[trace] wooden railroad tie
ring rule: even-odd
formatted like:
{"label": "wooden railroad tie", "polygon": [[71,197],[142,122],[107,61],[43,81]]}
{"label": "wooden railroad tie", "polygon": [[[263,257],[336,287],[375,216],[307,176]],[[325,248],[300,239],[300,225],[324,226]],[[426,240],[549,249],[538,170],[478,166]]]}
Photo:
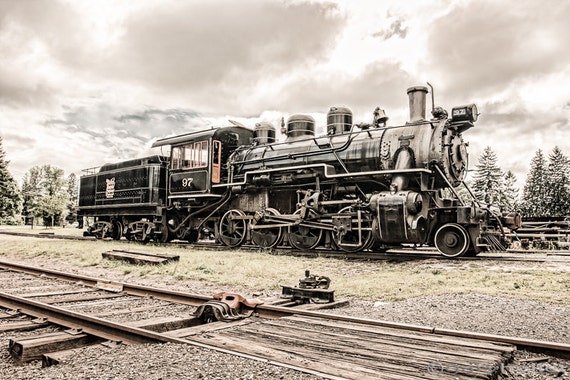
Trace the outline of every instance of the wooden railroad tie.
{"label": "wooden railroad tie", "polygon": [[66,350],[91,344],[101,343],[103,339],[78,331],[72,330],[68,330],[64,332],[49,333],[43,335],[24,338],[17,340],[10,339],[9,344],[9,351],[12,357],[22,362],[34,360],[42,360],[42,355],[46,352]]}
{"label": "wooden railroad tie", "polygon": [[103,258],[114,260],[121,260],[129,262],[129,263],[142,265],[147,264],[164,264],[168,263],[172,261],[178,261],[180,257],[179,255],[160,254],[151,254],[138,252],[134,252],[119,250],[114,250],[102,253]]}

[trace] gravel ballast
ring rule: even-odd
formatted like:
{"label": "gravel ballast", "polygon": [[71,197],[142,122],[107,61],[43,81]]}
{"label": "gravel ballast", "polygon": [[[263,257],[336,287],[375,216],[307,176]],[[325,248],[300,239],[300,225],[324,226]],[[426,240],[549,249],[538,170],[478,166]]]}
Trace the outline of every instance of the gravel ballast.
{"label": "gravel ballast", "polygon": [[[23,364],[16,363],[8,353],[8,343],[12,334],[2,333],[0,337],[0,379],[111,379],[115,380],[136,379],[154,380],[163,379],[316,379],[320,377],[258,361],[251,360],[197,347],[168,344],[144,345],[114,348],[96,346],[83,348],[63,363],[52,367],[42,368],[39,361]],[[570,343],[570,308],[545,302],[479,294],[444,294],[418,297],[392,302],[350,298],[348,306],[323,312],[419,325],[566,343]],[[154,275],[141,276],[101,267],[57,267],[48,259],[38,258],[34,264],[105,279],[208,295],[223,291],[239,293],[249,298],[257,297],[262,299],[279,296],[266,290],[226,287],[199,281],[181,281],[169,275],[160,276]],[[501,379],[570,379],[570,361],[518,350],[515,354],[514,362],[503,369]]]}
{"label": "gravel ballast", "polygon": [[[63,364],[43,369],[40,362],[18,365],[9,355],[7,349],[1,351],[0,378],[25,379],[149,379],[315,379],[319,377],[265,363],[200,348],[169,343],[165,344],[131,346],[118,349],[98,346],[84,348]],[[327,311],[331,313],[446,328],[569,343],[570,310],[543,303],[480,295],[443,295],[439,296],[424,297],[389,303],[351,300],[350,306]],[[515,359],[524,361],[512,364],[504,370],[504,379],[570,379],[570,361],[551,358],[537,362],[543,355],[524,352],[516,352]],[[7,348],[10,335],[0,334],[0,344]]]}

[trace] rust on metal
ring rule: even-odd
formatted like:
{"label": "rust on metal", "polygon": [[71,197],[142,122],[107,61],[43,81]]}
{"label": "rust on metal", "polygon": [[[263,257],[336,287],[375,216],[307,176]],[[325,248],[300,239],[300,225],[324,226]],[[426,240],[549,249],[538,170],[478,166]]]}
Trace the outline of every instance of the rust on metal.
{"label": "rust on metal", "polygon": [[221,292],[214,295],[212,300],[207,302],[199,307],[195,312],[196,317],[206,323],[218,321],[233,321],[246,318],[252,315],[255,308],[259,305],[263,304],[263,301],[254,299],[252,300],[246,298],[238,294]]}
{"label": "rust on metal", "polygon": [[298,301],[302,303],[330,303],[334,302],[334,290],[328,289],[330,285],[331,281],[329,277],[316,275],[311,275],[309,270],[306,270],[304,278],[299,279],[299,285],[294,287],[288,286],[282,286],[282,291],[281,298],[289,299],[294,302]]}

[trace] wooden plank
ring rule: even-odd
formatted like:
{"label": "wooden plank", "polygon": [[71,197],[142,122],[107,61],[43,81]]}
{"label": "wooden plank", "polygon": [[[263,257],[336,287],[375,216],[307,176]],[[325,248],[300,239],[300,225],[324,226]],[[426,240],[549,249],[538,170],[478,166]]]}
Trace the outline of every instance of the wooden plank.
{"label": "wooden plank", "polygon": [[[342,335],[337,333],[328,335],[316,333],[311,337],[305,330],[302,335],[296,335],[297,331],[289,331],[282,328],[263,331],[259,328],[254,332],[258,342],[262,339],[273,344],[280,344],[284,346],[295,347],[301,352],[305,351],[305,356],[310,355],[327,356],[330,362],[350,358],[350,363],[368,366],[372,363],[380,362],[403,366],[402,373],[408,373],[411,367],[426,371],[435,363],[442,365],[446,368],[453,368],[468,362],[474,369],[463,366],[457,371],[459,375],[469,375],[476,372],[484,376],[486,369],[497,365],[505,360],[500,354],[478,356],[474,353],[462,353],[457,355],[453,346],[444,347],[444,350],[430,347],[426,345],[417,347],[412,343],[405,346],[394,346],[396,339],[380,343],[371,341],[363,337],[352,335]],[[246,338],[252,332],[239,330],[230,333]]]}
{"label": "wooden plank", "polygon": [[68,295],[75,294],[82,294],[86,293],[95,292],[98,290],[96,289],[90,288],[86,288],[84,289],[71,290],[61,291],[48,292],[38,293],[32,293],[20,294],[19,297],[30,298],[47,297]]}
{"label": "wooden plank", "polygon": [[[342,338],[339,345],[347,344],[353,347],[366,349],[371,355],[376,351],[375,346],[381,346],[380,352],[383,356],[387,346],[392,351],[401,350],[403,356],[413,352],[415,358],[425,358],[432,361],[435,355],[441,361],[445,360],[449,363],[463,363],[469,360],[485,361],[494,360],[498,357],[510,356],[515,347],[511,345],[500,344],[496,347],[492,346],[483,348],[470,345],[464,346],[464,339],[442,341],[428,339],[437,336],[422,333],[418,338],[405,334],[401,336],[393,335],[385,336],[381,334],[359,333],[353,330],[343,331],[339,329],[324,331],[315,331],[315,327],[307,326],[303,328],[293,328],[297,335],[307,338],[312,337],[316,340],[322,340]],[[363,347],[359,342],[367,342]],[[295,335],[294,331],[290,335]]]}
{"label": "wooden plank", "polygon": [[0,325],[0,332],[10,332],[25,331],[29,331],[34,330],[38,328],[47,326],[49,323],[43,320],[41,321],[32,321],[28,320],[24,321],[13,322],[5,324]]}
{"label": "wooden plank", "polygon": [[[386,360],[386,358],[381,358],[362,356],[363,353],[366,354],[366,350],[356,352],[351,349],[347,351],[343,349],[340,350],[334,346],[328,348],[323,347],[318,350],[303,348],[294,350],[302,357],[316,363],[316,367],[325,372],[331,364],[346,373],[342,376],[355,379],[366,378],[411,379],[442,379],[440,375],[435,376],[429,372],[429,364],[422,361],[418,361],[392,360]],[[290,342],[279,344],[285,349],[290,346]],[[272,341],[272,346],[276,343]]]}
{"label": "wooden plank", "polygon": [[132,308],[128,308],[111,310],[104,312],[99,313],[95,313],[94,316],[101,318],[105,317],[122,315],[125,314],[129,314],[154,310],[158,309],[157,308],[157,306],[142,306],[144,307]]}
{"label": "wooden plank", "polygon": [[[55,286],[52,284],[51,286],[45,284],[37,286],[32,286],[28,283],[25,282],[29,280],[23,280],[19,279],[17,283],[15,283],[13,287],[9,287],[3,288],[3,291],[8,293],[15,294],[19,294],[23,289],[31,294],[40,292],[44,292],[48,287],[52,292],[56,288],[66,289],[70,288],[68,284]],[[37,282],[42,282],[45,280],[41,279]],[[1,277],[0,281],[2,281]],[[28,281],[31,282],[33,281]]]}
{"label": "wooden plank", "polygon": [[[42,367],[47,367],[55,365],[60,364],[75,356],[81,348],[74,348],[66,350],[45,353],[42,356]],[[100,344],[97,344],[97,347],[102,351],[110,349],[121,347],[122,343],[106,341]]]}
{"label": "wooden plank", "polygon": [[82,296],[64,298],[54,299],[45,299],[41,299],[37,300],[47,304],[66,303],[81,302],[85,301],[104,300],[116,298],[121,297],[125,297],[125,294],[113,294],[106,293],[102,294],[90,294]]}
{"label": "wooden plank", "polygon": [[132,304],[135,299],[132,298],[123,294],[122,296],[113,297],[109,297],[101,299],[99,298],[96,300],[85,300],[88,305],[86,305],[80,301],[78,301],[71,305],[66,306],[67,308],[76,309],[80,309],[86,306],[90,308],[106,306],[113,307],[117,307],[122,304],[125,304],[127,307]]}
{"label": "wooden plank", "polygon": [[142,265],[143,264],[166,264],[170,262],[179,260],[179,255],[155,254],[150,254],[138,252],[121,251],[117,250],[114,250],[102,253],[102,257],[108,259],[121,260],[129,262],[129,263]]}
{"label": "wooden plank", "polygon": [[436,335],[406,330],[401,330],[388,327],[363,325],[357,324],[352,324],[348,322],[339,322],[331,320],[324,320],[320,318],[294,316],[281,318],[284,320],[296,321],[305,323],[312,328],[316,326],[321,326],[325,328],[338,328],[349,329],[360,332],[368,332],[374,334],[378,334],[395,337],[400,340],[408,338],[416,339],[431,342],[437,342],[451,344],[460,344],[466,347],[480,348],[501,351],[510,349],[515,350],[514,346],[510,344],[473,339],[467,339],[441,335]]}
{"label": "wooden plank", "polygon": [[[351,357],[353,362],[357,363],[362,360],[375,362],[379,361],[393,363],[405,362],[407,366],[419,366],[425,370],[435,363],[443,365],[447,368],[452,368],[467,362],[476,368],[462,368],[459,372],[476,372],[477,368],[482,368],[479,372],[483,374],[485,370],[498,364],[504,360],[502,353],[489,353],[484,350],[472,350],[466,351],[453,345],[437,345],[431,346],[429,342],[410,342],[403,344],[396,339],[381,341],[372,339],[368,336],[357,335],[352,332],[348,334],[342,334],[338,331],[327,333],[306,329],[300,330],[282,326],[268,326],[264,323],[256,326],[255,335],[258,339],[263,339],[272,342],[303,348],[309,351],[322,352],[331,356],[331,360],[336,360],[343,357]],[[251,335],[253,331],[241,331],[245,329],[232,330],[232,335],[239,335],[245,337]]]}
{"label": "wooden plank", "polygon": [[7,310],[9,311],[4,311],[0,312],[0,319],[9,319],[18,318],[22,316],[18,311],[14,310]]}
{"label": "wooden plank", "polygon": [[9,339],[9,351],[12,357],[24,362],[41,359],[43,354],[47,352],[60,351],[101,342],[102,339],[84,333],[74,334],[66,332],[54,333],[31,337],[22,338],[18,340]]}
{"label": "wooden plank", "polygon": [[170,259],[176,261],[178,261],[180,256],[178,255],[159,253],[151,253],[153,254],[141,252],[136,252],[124,250],[113,250],[108,252],[114,252],[132,254],[144,256],[154,257],[158,257]]}
{"label": "wooden plank", "polygon": [[258,339],[254,336],[249,336],[249,340],[241,337],[214,335],[210,333],[207,337],[201,336],[193,336],[185,339],[249,354],[286,364],[310,369],[321,373],[348,379],[355,379],[370,380],[380,378],[390,380],[412,380],[420,378],[437,380],[441,376],[432,376],[428,373],[423,377],[419,377],[422,373],[412,369],[402,373],[398,368],[381,362],[375,363],[375,368],[365,368],[357,365],[350,360],[330,360],[324,355],[316,355],[300,350],[296,347],[279,345]]}
{"label": "wooden plank", "polygon": [[514,349],[513,345],[495,344],[491,342],[472,342],[468,339],[451,339],[430,334],[398,330],[381,327],[353,324],[346,322],[327,321],[320,326],[310,318],[298,317],[299,321],[287,319],[264,321],[217,331],[209,331],[206,335],[186,337],[188,339],[240,350],[247,353],[253,346],[260,356],[292,365],[298,365],[335,376],[340,376],[357,379],[378,377],[400,379],[411,378],[490,378],[498,368],[510,358]]}
{"label": "wooden plank", "polygon": [[[376,342],[371,342],[356,336],[350,342],[349,337],[336,334],[332,338],[325,336],[309,337],[305,335],[295,338],[294,332],[271,332],[262,338],[274,345],[278,344],[295,348],[306,357],[320,357],[323,362],[335,362],[345,360],[355,366],[359,365],[367,368],[376,367],[378,362],[391,367],[393,371],[398,367],[401,374],[410,374],[413,369],[422,373],[427,371],[435,364],[442,365],[446,368],[453,368],[462,363],[470,363],[475,369],[463,368],[457,371],[457,375],[470,376],[479,368],[485,368],[478,371],[478,375],[485,376],[485,369],[490,368],[500,363],[497,359],[497,355],[485,358],[459,357],[452,354],[416,348],[412,345],[405,347],[395,347],[389,342],[380,345]],[[257,343],[261,332],[256,331]],[[242,338],[249,334],[243,333]]]}
{"label": "wooden plank", "polygon": [[172,330],[165,332],[165,335],[178,338],[182,338],[194,335],[221,330],[232,328],[243,325],[250,324],[256,321],[251,318],[235,321],[229,321],[231,322],[220,321],[184,328]]}
{"label": "wooden plank", "polygon": [[136,321],[127,323],[128,326],[137,327],[156,332],[162,332],[189,327],[191,326],[195,326],[201,323],[201,321],[195,317],[189,318],[163,317],[158,317],[156,318]]}

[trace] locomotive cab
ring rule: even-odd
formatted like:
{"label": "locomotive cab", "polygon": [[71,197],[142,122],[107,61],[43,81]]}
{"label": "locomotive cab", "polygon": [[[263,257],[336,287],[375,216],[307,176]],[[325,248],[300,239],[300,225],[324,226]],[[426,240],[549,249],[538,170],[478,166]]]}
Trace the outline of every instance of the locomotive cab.
{"label": "locomotive cab", "polygon": [[253,130],[238,126],[234,126],[207,130],[163,139],[155,142],[152,147],[171,145],[171,163],[168,184],[168,195],[169,205],[174,203],[184,206],[199,203],[204,200],[221,197],[220,191],[214,186],[226,180],[228,174],[227,169],[221,164],[227,161],[232,152],[240,146],[250,144],[253,137]]}

